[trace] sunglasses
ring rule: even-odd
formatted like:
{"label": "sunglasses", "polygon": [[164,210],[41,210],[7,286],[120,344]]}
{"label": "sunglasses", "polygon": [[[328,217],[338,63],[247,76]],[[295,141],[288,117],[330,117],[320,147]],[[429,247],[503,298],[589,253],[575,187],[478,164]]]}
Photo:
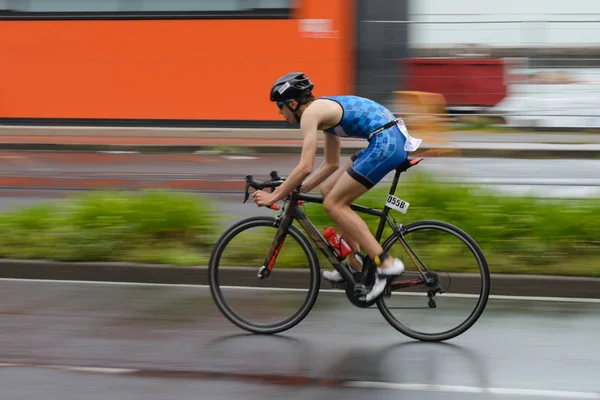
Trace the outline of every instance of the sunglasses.
{"label": "sunglasses", "polygon": [[280,110],[281,110],[284,104],[290,101],[290,100],[282,102],[277,102],[277,104]]}

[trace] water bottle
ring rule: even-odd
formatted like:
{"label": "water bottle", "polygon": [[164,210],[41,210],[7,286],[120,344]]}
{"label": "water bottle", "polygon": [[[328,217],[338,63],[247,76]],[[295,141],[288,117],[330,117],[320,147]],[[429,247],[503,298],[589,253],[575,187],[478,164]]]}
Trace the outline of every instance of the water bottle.
{"label": "water bottle", "polygon": [[335,254],[340,260],[344,260],[347,256],[347,255],[352,253],[352,249],[350,247],[336,231],[333,227],[325,227],[324,236],[332,247]]}

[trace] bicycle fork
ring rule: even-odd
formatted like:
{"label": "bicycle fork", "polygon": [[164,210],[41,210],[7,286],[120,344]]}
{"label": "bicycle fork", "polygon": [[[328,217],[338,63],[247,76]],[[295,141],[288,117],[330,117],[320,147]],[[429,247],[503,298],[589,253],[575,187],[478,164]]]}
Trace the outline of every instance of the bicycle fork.
{"label": "bicycle fork", "polygon": [[283,244],[289,228],[295,218],[306,233],[327,259],[342,275],[347,282],[354,282],[353,276],[343,265],[330,248],[328,244],[315,227],[308,219],[302,210],[295,205],[291,205],[280,220],[278,217],[278,230],[266,257],[262,267],[259,269],[258,276],[261,279],[268,277],[272,270],[280,250]]}
{"label": "bicycle fork", "polygon": [[270,275],[279,253],[284,243],[289,227],[292,223],[293,219],[292,217],[286,215],[281,221],[278,220],[275,224],[278,228],[277,232],[268,252],[265,260],[259,270],[257,275],[259,279],[265,279]]}

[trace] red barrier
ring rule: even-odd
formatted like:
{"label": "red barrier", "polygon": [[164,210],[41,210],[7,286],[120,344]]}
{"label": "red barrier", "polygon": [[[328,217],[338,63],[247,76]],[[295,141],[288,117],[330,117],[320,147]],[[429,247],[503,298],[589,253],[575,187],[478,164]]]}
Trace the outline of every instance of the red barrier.
{"label": "red barrier", "polygon": [[499,59],[412,58],[404,60],[406,90],[439,93],[444,96],[449,107],[455,106],[490,107],[499,103],[507,94],[505,79],[505,60]]}

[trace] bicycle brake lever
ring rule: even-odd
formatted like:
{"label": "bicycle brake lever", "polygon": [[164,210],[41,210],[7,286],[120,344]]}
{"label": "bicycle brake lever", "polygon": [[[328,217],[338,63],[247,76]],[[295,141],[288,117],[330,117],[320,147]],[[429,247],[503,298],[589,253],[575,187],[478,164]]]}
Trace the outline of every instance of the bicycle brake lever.
{"label": "bicycle brake lever", "polygon": [[246,203],[249,197],[249,193],[248,190],[253,180],[253,176],[251,175],[246,175],[245,178],[246,182],[245,189],[245,195],[243,203]]}
{"label": "bicycle brake lever", "polygon": [[245,195],[243,203],[246,203],[249,197],[249,194],[248,189],[250,185],[249,183],[246,183],[245,188]]}

